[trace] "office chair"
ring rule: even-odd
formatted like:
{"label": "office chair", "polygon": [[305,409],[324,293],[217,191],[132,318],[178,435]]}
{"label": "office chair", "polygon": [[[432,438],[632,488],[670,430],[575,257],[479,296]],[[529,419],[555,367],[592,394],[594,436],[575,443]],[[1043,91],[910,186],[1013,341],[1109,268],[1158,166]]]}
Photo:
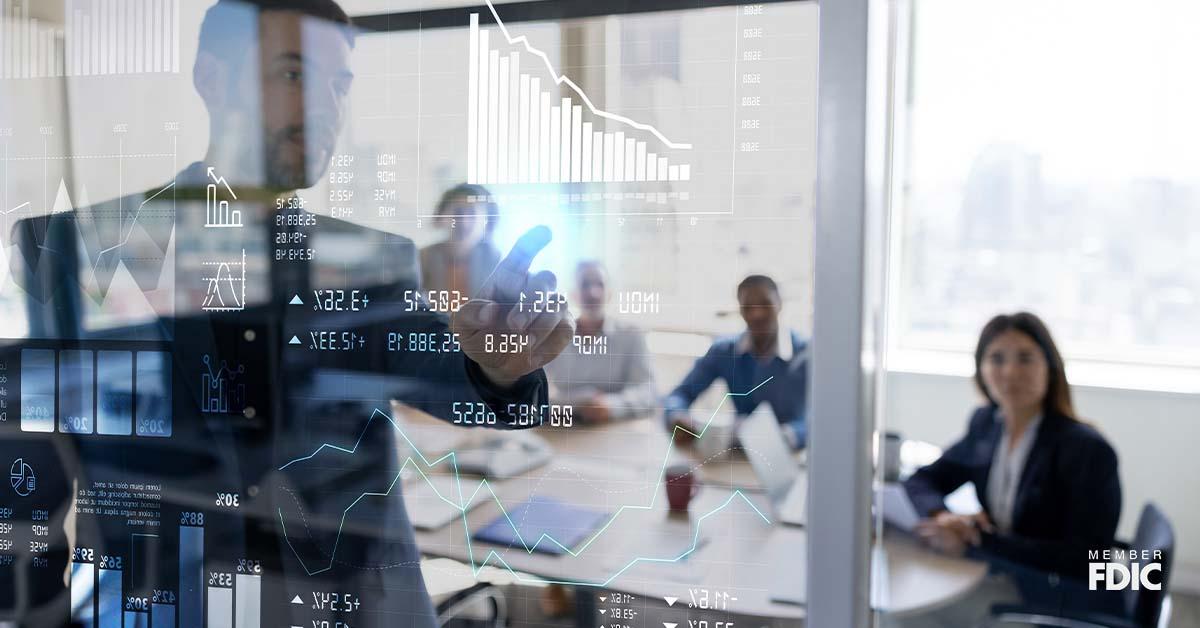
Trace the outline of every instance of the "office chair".
{"label": "office chair", "polygon": [[1131,543],[1117,542],[1115,548],[1157,551],[1161,552],[1160,590],[1141,588],[1137,590],[1127,589],[1122,593],[1123,611],[1121,615],[1083,611],[1065,613],[1058,609],[1051,609],[1015,604],[1000,604],[992,606],[990,618],[984,626],[1026,625],[1053,628],[1167,628],[1170,617],[1169,583],[1175,544],[1175,537],[1172,525],[1159,508],[1151,502],[1142,509],[1134,539]]}
{"label": "office chair", "polygon": [[439,628],[501,628],[509,624],[507,602],[503,591],[498,587],[486,582],[479,582],[470,587],[457,591],[445,598],[437,601],[436,608],[436,617]]}

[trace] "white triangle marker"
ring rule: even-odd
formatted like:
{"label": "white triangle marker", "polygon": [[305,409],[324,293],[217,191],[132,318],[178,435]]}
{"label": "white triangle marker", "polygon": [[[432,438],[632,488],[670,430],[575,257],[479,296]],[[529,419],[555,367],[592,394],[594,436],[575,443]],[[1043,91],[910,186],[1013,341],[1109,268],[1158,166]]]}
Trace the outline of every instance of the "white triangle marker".
{"label": "white triangle marker", "polygon": [[289,305],[302,305],[304,304],[299,295],[297,294],[289,301]]}
{"label": "white triangle marker", "polygon": [[598,598],[600,602],[604,602],[607,600],[607,596],[598,596]]}
{"label": "white triangle marker", "polygon": [[663,622],[662,624],[664,628],[676,628],[677,624],[678,623],[668,622]]}
{"label": "white triangle marker", "polygon": [[288,345],[298,345],[302,344],[298,337],[294,335],[289,341]]}
{"label": "white triangle marker", "polygon": [[303,600],[302,599],[299,595],[297,595],[291,600],[291,604],[295,604],[300,605],[304,604]]}
{"label": "white triangle marker", "polygon": [[607,613],[606,609],[600,609],[599,612],[603,615]]}
{"label": "white triangle marker", "polygon": [[52,210],[53,213],[70,212],[73,208],[69,194],[65,184],[65,179],[60,179],[60,185],[58,189]]}
{"label": "white triangle marker", "polygon": [[668,606],[672,606],[678,601],[678,597],[665,596],[664,599],[668,605]]}

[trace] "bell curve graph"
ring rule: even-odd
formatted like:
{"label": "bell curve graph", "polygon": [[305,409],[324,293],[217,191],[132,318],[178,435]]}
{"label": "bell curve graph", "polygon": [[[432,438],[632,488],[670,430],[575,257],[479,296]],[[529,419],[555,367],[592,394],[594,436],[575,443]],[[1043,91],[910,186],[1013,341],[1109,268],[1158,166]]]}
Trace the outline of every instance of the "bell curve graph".
{"label": "bell curve graph", "polygon": [[[672,141],[655,127],[598,108],[575,82],[555,70],[548,56],[522,36],[512,36],[490,0],[486,3],[505,42],[510,46],[519,46],[549,73],[550,80],[543,84],[540,77],[523,72],[521,51],[515,49],[506,55],[492,47],[491,30],[480,27],[478,12],[469,15],[469,48],[467,146],[468,182],[474,184],[583,183],[685,181],[692,179],[690,163],[675,163],[631,132],[602,130],[598,121],[584,121],[588,116],[650,135],[667,150],[690,151],[692,144]],[[550,92],[561,86],[568,88],[579,101]]]}
{"label": "bell curve graph", "polygon": [[[343,510],[337,533],[326,564],[310,565],[293,546],[287,534],[287,524],[281,507],[278,511],[282,530],[290,548],[309,576],[315,576],[331,569],[335,562],[345,521],[357,504],[370,497],[389,497],[410,465],[441,500],[460,512],[472,575],[477,578],[481,571],[494,562],[520,581],[604,588],[639,563],[676,563],[684,560],[702,546],[700,532],[705,521],[739,501],[747,505],[767,526],[772,523],[770,518],[739,489],[735,489],[726,500],[697,518],[688,547],[677,555],[668,557],[635,556],[603,580],[558,580],[533,577],[515,570],[494,550],[489,550],[482,560],[477,560],[467,519],[470,506],[481,491],[487,491],[526,552],[531,554],[543,543],[554,544],[571,557],[578,557],[591,546],[627,511],[646,511],[654,509],[674,446],[674,434],[681,431],[698,439],[703,437],[728,398],[749,396],[774,378],[768,378],[746,392],[725,394],[702,427],[696,432],[678,425],[674,427],[657,476],[658,482],[647,503],[622,505],[576,549],[565,545],[551,535],[545,533],[531,542],[523,537],[518,526],[487,479],[483,479],[468,495],[464,490],[454,450],[430,461],[412,441],[396,421],[380,409],[375,410],[352,447],[323,443],[310,454],[293,459],[278,467],[279,471],[315,458],[325,450],[354,455],[371,425],[379,417],[384,418],[417,455],[406,459],[386,490],[362,493]],[[446,462],[453,472],[458,499],[444,495],[422,467],[430,469]]]}

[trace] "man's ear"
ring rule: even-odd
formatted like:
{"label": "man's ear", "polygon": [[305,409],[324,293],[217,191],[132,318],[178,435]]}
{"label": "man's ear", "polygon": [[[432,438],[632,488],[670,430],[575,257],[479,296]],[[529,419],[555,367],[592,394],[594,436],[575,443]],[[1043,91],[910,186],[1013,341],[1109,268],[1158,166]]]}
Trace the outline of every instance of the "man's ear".
{"label": "man's ear", "polygon": [[193,83],[198,93],[210,108],[222,107],[226,102],[229,85],[229,74],[227,65],[210,52],[200,50],[193,67]]}

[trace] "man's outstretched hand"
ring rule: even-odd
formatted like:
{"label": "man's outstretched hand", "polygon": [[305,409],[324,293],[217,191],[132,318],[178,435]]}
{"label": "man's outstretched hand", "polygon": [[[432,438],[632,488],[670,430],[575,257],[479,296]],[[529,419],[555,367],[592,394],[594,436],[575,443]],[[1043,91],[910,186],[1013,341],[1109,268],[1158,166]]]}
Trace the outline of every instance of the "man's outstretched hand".
{"label": "man's outstretched hand", "polygon": [[451,330],[458,334],[461,346],[466,355],[477,363],[492,382],[504,387],[510,386],[523,376],[540,368],[551,361],[571,342],[575,327],[565,299],[557,291],[556,277],[547,270],[530,276],[529,271],[533,259],[551,240],[551,230],[541,225],[525,233],[484,284],[478,296],[467,301],[451,318]]}

